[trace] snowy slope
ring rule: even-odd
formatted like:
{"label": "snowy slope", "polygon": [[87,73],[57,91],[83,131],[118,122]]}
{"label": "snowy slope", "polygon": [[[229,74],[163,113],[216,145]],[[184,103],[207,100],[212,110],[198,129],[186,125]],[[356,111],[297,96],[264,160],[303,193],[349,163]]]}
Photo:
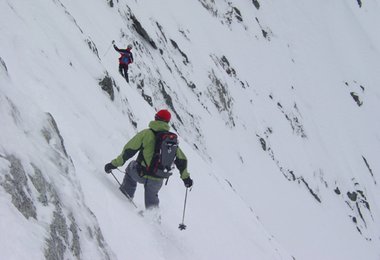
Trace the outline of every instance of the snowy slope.
{"label": "snowy slope", "polygon": [[[160,1],[90,0],[15,1],[5,0],[0,3],[0,215],[0,259],[325,259],[380,259],[379,190],[380,112],[380,16],[380,1],[349,0],[321,3],[317,1],[250,1],[236,0]],[[120,192],[113,177],[104,173],[104,164],[117,156],[130,137],[146,127],[156,110],[167,107],[173,114],[172,127],[180,136],[180,144],[189,159],[189,169],[195,185],[189,194],[185,220],[187,231],[177,229],[181,221],[185,190],[176,173],[160,191],[160,210],[141,217]],[[118,55],[110,45],[113,39],[120,48],[132,42],[135,61],[130,67],[130,84],[118,74],[117,61]],[[139,185],[135,200],[139,208],[143,209],[143,189]],[[115,176],[121,181],[124,174],[114,170]],[[161,225],[154,220],[161,215]]]}

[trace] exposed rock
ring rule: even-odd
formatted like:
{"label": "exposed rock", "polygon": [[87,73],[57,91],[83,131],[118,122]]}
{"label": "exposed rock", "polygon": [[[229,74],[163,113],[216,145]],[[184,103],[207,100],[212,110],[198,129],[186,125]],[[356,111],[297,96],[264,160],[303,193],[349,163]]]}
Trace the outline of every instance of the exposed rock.
{"label": "exposed rock", "polygon": [[[214,0],[198,0],[207,11],[213,16],[218,18],[221,23],[227,25],[231,28],[231,24],[235,21],[238,23],[243,23],[243,18],[241,13],[239,9],[235,6],[233,6],[232,2],[228,1],[224,1],[224,6],[222,7],[216,5],[216,1]],[[245,30],[247,30],[247,27],[243,25]]]}
{"label": "exposed rock", "polygon": [[42,133],[48,143],[50,143],[51,139],[58,137],[59,141],[57,144],[55,141],[54,146],[54,148],[63,153],[66,158],[69,158],[64,144],[64,140],[58,128],[58,126],[54,118],[50,113],[46,113],[48,117],[47,120],[49,124],[49,126],[48,128],[44,127],[42,130]]}
{"label": "exposed rock", "polygon": [[302,176],[301,178],[300,176],[299,180],[300,180],[304,183],[306,187],[315,199],[320,203],[322,203],[322,202],[318,195],[311,189],[309,185]]}
{"label": "exposed rock", "polygon": [[266,151],[267,149],[266,143],[265,139],[261,137],[258,135],[256,136],[259,137],[259,140],[263,150]]}
{"label": "exposed rock", "polygon": [[49,196],[50,185],[46,180],[42,174],[41,170],[36,166],[32,164],[32,166],[34,169],[34,174],[33,176],[29,175],[29,176],[34,187],[35,187],[39,194],[38,201],[43,204],[41,205],[47,206],[49,202],[48,196]]}
{"label": "exposed rock", "polygon": [[131,14],[130,17],[131,18],[133,22],[133,26],[137,33],[145,40],[155,49],[157,49],[156,43],[154,42],[148,34],[146,30],[143,28],[141,24],[133,14]]}
{"label": "exposed rock", "polygon": [[167,92],[165,88],[164,82],[162,82],[161,79],[158,83],[158,84],[160,91],[162,94],[166,104],[175,114],[178,120],[183,124],[183,122],[180,116],[177,112],[173,104],[172,98],[171,97]]}
{"label": "exposed rock", "polygon": [[186,65],[190,62],[189,61],[187,55],[179,48],[177,43],[174,40],[170,39],[170,41],[174,48],[178,50],[184,59],[183,63]]}
{"label": "exposed rock", "polygon": [[99,85],[101,86],[102,90],[106,92],[110,97],[110,98],[113,102],[114,98],[114,91],[113,87],[115,86],[115,83],[113,79],[109,76],[107,72],[103,79],[99,80]]}
{"label": "exposed rock", "polygon": [[1,64],[0,68],[4,71],[7,76],[8,74],[8,70],[6,64],[2,58],[0,56],[0,66]]}
{"label": "exposed rock", "polygon": [[72,235],[72,239],[70,249],[75,257],[78,259],[80,259],[81,249],[79,233],[79,228],[77,224],[73,215],[74,214],[70,214],[69,217],[71,223],[69,229]]}
{"label": "exposed rock", "polygon": [[231,25],[234,19],[234,18],[239,22],[243,22],[243,19],[241,13],[239,9],[231,5],[233,4],[229,3],[229,11],[228,9],[224,15],[224,18],[227,23],[227,24]]}
{"label": "exposed rock", "polygon": [[146,94],[145,95],[144,86],[144,79],[143,79],[141,80],[139,81],[141,82],[137,82],[137,90],[138,88],[141,92],[141,95],[148,104],[152,107],[153,107],[153,104],[152,97]]}
{"label": "exposed rock", "polygon": [[213,103],[220,113],[221,112],[226,112],[228,116],[228,122],[231,126],[235,126],[234,118],[233,117],[232,112],[233,100],[228,91],[228,89],[227,85],[220,80],[216,75],[214,71],[212,70],[209,74],[209,79],[211,80],[212,84],[208,87],[209,95],[210,98]]}
{"label": "exposed rock", "polygon": [[225,55],[224,55],[220,58],[219,58],[215,55],[211,55],[211,57],[215,63],[216,65],[220,65],[224,70],[230,77],[236,78],[237,76],[236,70],[231,66],[229,61]]}
{"label": "exposed rock", "polygon": [[[300,112],[295,102],[292,109],[296,110],[294,111],[296,112],[289,111],[291,112],[285,112],[285,110],[283,106],[282,106],[280,102],[277,102],[277,106],[281,112],[282,112],[289,123],[294,133],[298,135],[303,138],[307,138],[306,131],[305,131],[303,126],[299,119],[301,116]],[[274,97],[270,96],[271,99],[274,99],[272,98]]]}
{"label": "exposed rock", "polygon": [[215,0],[198,0],[206,10],[208,10],[213,16],[217,16],[218,14],[218,12],[215,6]]}
{"label": "exposed rock", "polygon": [[235,14],[235,16],[241,23],[243,20],[241,13],[239,9],[235,7],[233,7],[234,12]]}
{"label": "exposed rock", "polygon": [[347,195],[351,201],[356,201],[357,199],[357,193],[355,192],[347,192]]}
{"label": "exposed rock", "polygon": [[10,109],[10,113],[15,124],[19,126],[21,126],[23,120],[22,120],[20,112],[16,105],[7,97],[6,98],[6,102],[7,100]]}
{"label": "exposed rock", "polygon": [[357,93],[353,92],[350,93],[350,94],[355,101],[359,107],[360,107],[363,103],[360,99]]}
{"label": "exposed rock", "polygon": [[31,218],[37,219],[37,215],[36,208],[33,202],[33,199],[30,194],[31,192],[28,186],[28,179],[25,171],[20,160],[15,155],[9,155],[2,158],[10,162],[9,172],[1,173],[4,174],[4,180],[0,184],[6,192],[10,194],[12,199],[12,203],[24,217],[28,219]]}
{"label": "exposed rock", "polygon": [[196,88],[195,82],[194,84],[192,81],[188,81],[184,76],[181,76],[181,77],[185,82],[188,87],[193,90],[197,89]]}
{"label": "exposed rock", "polygon": [[376,179],[375,181],[375,177],[371,168],[367,160],[364,156],[362,156],[363,160],[364,160],[365,164],[367,167],[373,179],[375,184],[377,184]]}
{"label": "exposed rock", "polygon": [[[163,37],[164,41],[167,42],[167,39],[164,33],[163,27],[157,22],[156,23],[156,24]],[[160,48],[160,52],[162,56],[162,51]]]}
{"label": "exposed rock", "polygon": [[271,37],[270,37],[272,34],[271,30],[268,28],[264,28],[259,21],[257,17],[255,18],[261,29],[263,37],[269,41],[271,40]]}
{"label": "exposed rock", "polygon": [[95,43],[89,38],[85,40],[87,41],[85,42],[89,45],[88,46],[93,53],[99,58],[97,59],[100,59],[99,56],[98,50]]}
{"label": "exposed rock", "polygon": [[253,5],[257,8],[258,11],[260,7],[260,6],[259,2],[257,1],[259,0],[252,0]]}
{"label": "exposed rock", "polygon": [[52,222],[49,227],[50,231],[50,236],[46,239],[46,243],[45,254],[46,259],[50,259],[63,260],[65,252],[67,247],[69,237],[68,228],[65,217],[62,212],[62,209],[59,207],[57,207],[53,214],[53,218]]}
{"label": "exposed rock", "polygon": [[[113,0],[107,0],[107,3],[111,8],[115,6],[114,5]],[[117,1],[118,1],[119,0],[117,0]]]}

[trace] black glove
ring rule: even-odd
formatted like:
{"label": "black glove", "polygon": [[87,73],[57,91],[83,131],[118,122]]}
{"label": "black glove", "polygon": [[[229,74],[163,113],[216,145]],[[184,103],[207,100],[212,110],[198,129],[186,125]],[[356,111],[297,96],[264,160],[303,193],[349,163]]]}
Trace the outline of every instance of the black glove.
{"label": "black glove", "polygon": [[188,188],[192,187],[193,183],[193,181],[190,177],[186,177],[188,178],[183,179],[184,184],[186,188]]}
{"label": "black glove", "polygon": [[115,45],[115,40],[112,40],[112,44]]}
{"label": "black glove", "polygon": [[118,168],[116,167],[111,163],[107,163],[104,168],[105,172],[108,174],[112,172],[112,170]]}

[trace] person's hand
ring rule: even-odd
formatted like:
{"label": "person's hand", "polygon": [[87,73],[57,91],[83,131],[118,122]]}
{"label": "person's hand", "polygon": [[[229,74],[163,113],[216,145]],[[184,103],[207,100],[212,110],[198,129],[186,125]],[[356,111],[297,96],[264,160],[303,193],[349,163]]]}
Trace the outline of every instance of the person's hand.
{"label": "person's hand", "polygon": [[112,170],[118,168],[116,167],[111,163],[107,163],[104,168],[105,172],[108,174],[112,172]]}
{"label": "person's hand", "polygon": [[192,187],[193,183],[193,181],[190,177],[186,177],[188,178],[183,179],[184,184],[186,188],[188,188]]}
{"label": "person's hand", "polygon": [[112,44],[115,45],[115,40],[112,40]]}

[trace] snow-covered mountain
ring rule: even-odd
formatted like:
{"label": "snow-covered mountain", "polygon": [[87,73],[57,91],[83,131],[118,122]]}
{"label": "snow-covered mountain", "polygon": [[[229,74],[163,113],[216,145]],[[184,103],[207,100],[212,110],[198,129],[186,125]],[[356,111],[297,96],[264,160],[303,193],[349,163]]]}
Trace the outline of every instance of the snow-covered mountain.
{"label": "snow-covered mountain", "polygon": [[[54,0],[48,1],[2,0],[0,7],[0,259],[290,259],[380,259],[380,160],[380,15],[380,0],[309,1],[185,0],[141,1],[111,0]],[[135,209],[120,192],[113,176],[104,173],[104,165],[117,156],[125,144],[136,132],[146,128],[156,110],[167,107],[172,113],[172,128],[180,135],[180,146],[187,156],[194,187],[188,194],[185,219],[187,230],[179,231],[178,226],[182,219],[185,189],[176,172],[160,193],[160,210],[140,216],[137,212],[143,208],[143,187],[139,186],[134,201],[140,209]],[[129,68],[130,84],[118,72],[118,54],[111,46],[112,39],[121,49],[131,42],[135,61]],[[115,177],[121,182],[124,173],[114,170]],[[155,220],[158,213],[162,217],[159,225]]]}

